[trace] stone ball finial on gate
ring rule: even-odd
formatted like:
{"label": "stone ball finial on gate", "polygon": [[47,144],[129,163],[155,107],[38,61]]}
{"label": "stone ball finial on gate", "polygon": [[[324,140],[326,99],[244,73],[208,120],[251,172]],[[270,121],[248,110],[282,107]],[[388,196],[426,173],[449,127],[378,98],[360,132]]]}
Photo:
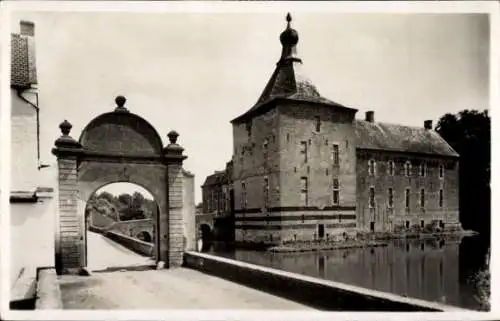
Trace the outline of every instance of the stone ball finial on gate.
{"label": "stone ball finial on gate", "polygon": [[72,126],[71,122],[70,124],[66,119],[61,123],[60,123],[59,127],[63,135],[64,136],[68,136],[71,130]]}
{"label": "stone ball finial on gate", "polygon": [[177,139],[179,135],[176,131],[172,130],[173,131],[170,131],[167,135],[169,139],[171,144],[175,144],[177,143]]}
{"label": "stone ball finial on gate", "polygon": [[126,102],[126,98],[124,96],[120,95],[119,95],[115,98],[115,102],[117,106],[115,110],[116,111],[128,111],[126,107],[124,107],[124,106]]}

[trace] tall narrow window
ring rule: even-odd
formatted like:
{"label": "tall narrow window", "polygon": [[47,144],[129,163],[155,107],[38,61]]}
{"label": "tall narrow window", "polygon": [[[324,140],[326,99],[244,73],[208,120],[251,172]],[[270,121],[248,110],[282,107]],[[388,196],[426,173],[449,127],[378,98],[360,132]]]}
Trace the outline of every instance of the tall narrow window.
{"label": "tall narrow window", "polygon": [[302,156],[303,162],[303,163],[307,163],[307,142],[303,141],[301,141],[300,144],[301,148],[300,152]]}
{"label": "tall narrow window", "polygon": [[243,209],[246,208],[247,203],[246,188],[246,184],[243,180],[242,185],[242,197],[241,202],[242,202],[241,206]]}
{"label": "tall narrow window", "polygon": [[439,207],[441,208],[443,207],[444,199],[444,194],[443,189],[440,189],[439,192]]}
{"label": "tall narrow window", "polygon": [[427,167],[425,162],[422,162],[420,165],[419,170],[419,174],[421,177],[425,177],[426,175]]}
{"label": "tall narrow window", "polygon": [[404,166],[405,172],[405,176],[407,176],[407,177],[411,176],[411,162],[409,161],[408,160],[405,164],[405,168]]}
{"label": "tall narrow window", "polygon": [[393,188],[389,188],[388,191],[388,206],[389,208],[393,208],[394,201]]}
{"label": "tall narrow window", "polygon": [[423,189],[421,189],[420,194],[420,204],[421,208],[424,208],[425,206],[425,190]]}
{"label": "tall narrow window", "polygon": [[333,147],[333,165],[339,165],[339,146],[338,144],[334,144]]}
{"label": "tall narrow window", "polygon": [[395,164],[393,160],[389,160],[388,163],[388,175],[390,176],[394,176],[395,168]]}
{"label": "tall narrow window", "polygon": [[371,158],[368,162],[368,173],[370,176],[374,176],[376,172],[376,162],[372,159]]}
{"label": "tall narrow window", "polygon": [[375,206],[375,191],[374,187],[370,187],[369,196],[369,206],[370,208],[374,208]]}
{"label": "tall narrow window", "polygon": [[410,189],[408,188],[406,188],[405,193],[405,208],[408,209],[410,208]]}
{"label": "tall narrow window", "polygon": [[333,203],[334,205],[338,205],[339,203],[339,181],[336,177],[334,180],[333,178]]}
{"label": "tall narrow window", "polygon": [[308,181],[307,177],[301,177],[300,195],[301,199],[301,206],[307,206],[308,202]]}
{"label": "tall narrow window", "polygon": [[266,208],[268,207],[269,199],[269,181],[268,177],[264,177],[263,195],[264,199],[264,203]]}
{"label": "tall narrow window", "polygon": [[441,164],[439,166],[439,178],[444,178],[444,166],[445,165]]}
{"label": "tall narrow window", "polygon": [[315,122],[316,132],[320,132],[321,124],[321,120],[319,116],[315,116]]}

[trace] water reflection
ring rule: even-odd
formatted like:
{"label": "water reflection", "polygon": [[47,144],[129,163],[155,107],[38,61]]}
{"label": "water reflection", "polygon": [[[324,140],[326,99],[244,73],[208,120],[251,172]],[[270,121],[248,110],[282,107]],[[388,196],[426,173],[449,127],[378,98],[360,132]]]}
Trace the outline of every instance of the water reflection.
{"label": "water reflection", "polygon": [[[293,253],[274,253],[243,250],[212,249],[212,253],[252,263],[321,278],[350,284],[411,297],[474,309],[480,308],[473,298],[475,288],[466,281],[482,267],[479,261],[484,262],[484,255],[480,255],[481,251],[481,241],[476,238],[469,238],[465,239],[457,238],[444,240],[394,240],[388,246],[366,249],[344,249],[325,252]],[[460,246],[464,241],[467,246]]]}

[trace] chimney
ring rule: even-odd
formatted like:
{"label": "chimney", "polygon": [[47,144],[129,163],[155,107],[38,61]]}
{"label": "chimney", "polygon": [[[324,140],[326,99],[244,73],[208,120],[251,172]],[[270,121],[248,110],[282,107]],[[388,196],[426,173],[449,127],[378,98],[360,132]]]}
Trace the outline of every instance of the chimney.
{"label": "chimney", "polygon": [[374,121],[374,111],[367,111],[365,114],[365,120],[371,123],[375,122]]}
{"label": "chimney", "polygon": [[20,24],[20,34],[24,36],[29,36],[34,37],[34,28],[35,26],[33,22],[27,21],[21,21]]}
{"label": "chimney", "polygon": [[27,49],[27,58],[28,83],[31,85],[36,85],[37,83],[36,53],[35,48],[35,41],[34,37],[35,31],[35,26],[33,22],[27,21],[20,21],[20,32],[21,36],[25,38]]}
{"label": "chimney", "polygon": [[424,128],[427,130],[431,130],[432,128],[432,120],[425,120],[424,123]]}

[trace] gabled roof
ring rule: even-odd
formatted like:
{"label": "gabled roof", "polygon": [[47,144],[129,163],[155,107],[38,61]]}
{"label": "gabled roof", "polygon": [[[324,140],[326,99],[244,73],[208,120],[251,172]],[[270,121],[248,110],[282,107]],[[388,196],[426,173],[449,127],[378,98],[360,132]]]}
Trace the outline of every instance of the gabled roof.
{"label": "gabled roof", "polygon": [[296,45],[298,42],[298,34],[295,30],[290,28],[291,17],[287,15],[288,24],[287,29],[281,34],[280,39],[283,46],[282,55],[271,77],[255,105],[243,114],[231,121],[232,123],[236,123],[244,121],[268,110],[267,106],[273,101],[277,99],[283,99],[293,101],[300,101],[327,105],[332,107],[348,109],[355,111],[355,109],[346,107],[321,96],[316,87],[305,75],[302,69],[302,62],[300,58],[296,57]]}
{"label": "gabled roof", "polygon": [[375,122],[370,122],[362,120],[355,120],[356,147],[359,149],[364,149],[390,151],[413,153],[429,154],[452,157],[459,157],[458,153],[434,130],[416,127],[412,127],[400,125]]}
{"label": "gabled roof", "polygon": [[220,184],[225,183],[226,179],[226,172],[224,171],[220,171],[208,176],[207,177],[203,185],[202,186],[216,185]]}

